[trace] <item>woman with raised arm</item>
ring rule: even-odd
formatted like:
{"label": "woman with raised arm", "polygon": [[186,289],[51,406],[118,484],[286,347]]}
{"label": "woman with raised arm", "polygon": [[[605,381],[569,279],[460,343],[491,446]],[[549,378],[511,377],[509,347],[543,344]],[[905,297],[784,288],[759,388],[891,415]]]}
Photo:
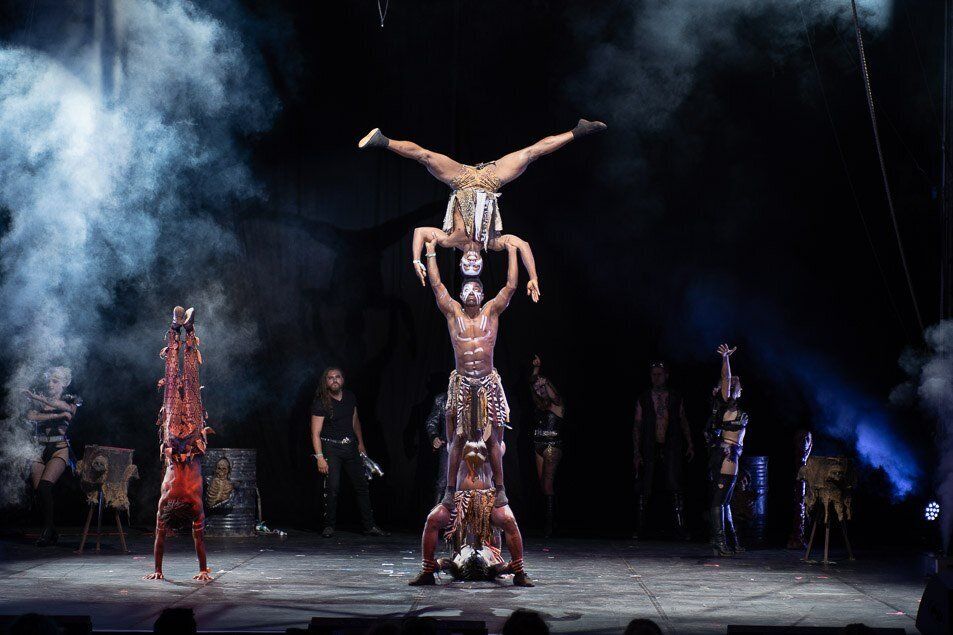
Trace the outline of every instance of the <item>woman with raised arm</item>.
{"label": "woman with raised arm", "polygon": [[554,486],[555,475],[562,456],[565,430],[565,403],[552,383],[541,374],[541,361],[538,355],[533,358],[532,383],[532,397],[535,407],[534,444],[537,473],[545,500],[545,522],[544,535],[548,538],[552,535],[554,528],[554,503],[555,499]]}
{"label": "woman with raised arm", "polygon": [[715,556],[728,556],[743,551],[734,528],[730,504],[738,472],[749,415],[739,406],[742,390],[740,378],[732,373],[730,357],[737,349],[721,343],[716,352],[722,358],[720,383],[714,389],[711,413],[706,427],[705,434],[709,449],[710,507],[711,546]]}
{"label": "woman with raised arm", "polygon": [[505,155],[497,160],[471,166],[460,163],[449,157],[424,148],[413,142],[388,139],[377,127],[359,141],[358,148],[385,148],[403,157],[413,159],[424,165],[433,176],[452,188],[442,229],[431,227],[420,227],[415,229],[412,249],[414,270],[422,284],[426,284],[426,268],[421,260],[424,243],[433,240],[440,246],[478,252],[482,249],[504,251],[511,245],[516,247],[530,278],[526,292],[537,302],[540,295],[534,259],[528,243],[516,236],[502,233],[502,221],[498,204],[499,191],[505,185],[519,177],[533,160],[556,151],[575,139],[606,128],[605,123],[580,119],[575,128],[570,131],[546,137],[530,146]]}
{"label": "woman with raised arm", "polygon": [[33,423],[34,429],[33,437],[37,447],[37,452],[31,466],[31,481],[41,507],[43,516],[43,530],[35,545],[46,546],[56,544],[58,536],[53,523],[53,487],[66,469],[75,470],[75,461],[67,434],[68,429],[82,401],[77,395],[63,393],[72,381],[71,369],[60,366],[51,368],[45,374],[45,385],[43,391],[22,390],[22,394],[31,402],[24,419]]}

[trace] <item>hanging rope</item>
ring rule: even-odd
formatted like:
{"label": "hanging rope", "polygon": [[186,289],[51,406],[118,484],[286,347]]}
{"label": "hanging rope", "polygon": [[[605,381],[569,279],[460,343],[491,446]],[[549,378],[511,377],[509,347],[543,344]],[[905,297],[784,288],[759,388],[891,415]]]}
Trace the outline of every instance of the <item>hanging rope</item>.
{"label": "hanging rope", "polygon": [[829,104],[809,28],[800,1],[797,5],[805,35],[807,41],[826,113],[828,117],[833,137],[855,207],[863,227],[865,235],[880,275],[890,304],[905,334],[907,326],[904,321],[885,273],[881,259],[877,251],[852,178],[850,172]]}
{"label": "hanging rope", "polygon": [[883,154],[878,128],[863,40],[858,17],[856,0],[851,0],[852,14],[860,60],[860,65],[864,82],[867,103],[885,192],[902,265],[918,324],[921,331],[925,330],[912,282],[898,225]]}

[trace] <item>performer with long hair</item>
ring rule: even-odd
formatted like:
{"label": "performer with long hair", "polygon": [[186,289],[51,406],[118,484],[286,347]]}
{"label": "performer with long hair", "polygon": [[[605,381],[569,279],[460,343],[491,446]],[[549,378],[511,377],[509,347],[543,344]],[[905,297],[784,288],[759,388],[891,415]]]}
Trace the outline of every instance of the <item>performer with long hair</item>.
{"label": "performer with long hair", "polygon": [[742,390],[740,377],[733,375],[729,358],[737,349],[722,343],[716,351],[722,359],[720,384],[714,389],[711,412],[705,432],[709,447],[710,510],[711,546],[715,555],[722,556],[732,555],[743,550],[738,540],[735,530],[730,505],[737,477],[746,429],[748,424],[748,415],[740,406]]}
{"label": "performer with long hair", "polygon": [[386,536],[385,532],[375,525],[371,505],[368,480],[365,475],[363,458],[366,454],[356,398],[352,392],[344,389],[344,374],[340,368],[332,366],[325,369],[319,382],[311,412],[311,439],[318,470],[324,476],[325,524],[322,535],[327,538],[333,536],[336,527],[337,513],[337,497],[339,493],[342,469],[347,472],[357,497],[364,534],[371,536]]}
{"label": "performer with long hair", "polygon": [[37,453],[31,465],[31,482],[42,510],[43,520],[43,530],[35,545],[46,546],[57,543],[58,534],[54,526],[53,487],[67,468],[75,470],[75,461],[68,437],[68,430],[82,401],[79,396],[63,392],[72,383],[72,373],[69,367],[57,366],[47,370],[44,376],[45,384],[42,392],[23,389],[22,393],[31,403],[24,417],[34,425],[34,441],[37,446]]}

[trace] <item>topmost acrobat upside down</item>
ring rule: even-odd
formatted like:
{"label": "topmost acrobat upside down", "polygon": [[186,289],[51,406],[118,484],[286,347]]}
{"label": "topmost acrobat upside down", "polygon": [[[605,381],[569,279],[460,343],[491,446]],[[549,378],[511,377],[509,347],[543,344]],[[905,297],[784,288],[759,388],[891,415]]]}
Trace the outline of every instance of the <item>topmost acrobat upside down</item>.
{"label": "topmost acrobat upside down", "polygon": [[420,259],[425,241],[434,240],[442,247],[457,248],[465,252],[479,252],[482,248],[502,252],[510,243],[515,246],[529,275],[527,293],[537,302],[540,294],[534,259],[529,244],[515,235],[502,233],[502,222],[497,201],[501,187],[514,180],[522,174],[531,162],[562,147],[574,139],[606,129],[603,122],[581,119],[571,131],[546,137],[530,146],[505,155],[497,160],[471,166],[462,164],[447,156],[424,148],[413,142],[388,139],[378,128],[374,128],[358,142],[358,148],[386,148],[401,156],[413,159],[423,164],[434,177],[452,188],[442,229],[431,227],[415,228],[413,240],[413,262],[416,273],[422,284],[426,284],[426,270]]}

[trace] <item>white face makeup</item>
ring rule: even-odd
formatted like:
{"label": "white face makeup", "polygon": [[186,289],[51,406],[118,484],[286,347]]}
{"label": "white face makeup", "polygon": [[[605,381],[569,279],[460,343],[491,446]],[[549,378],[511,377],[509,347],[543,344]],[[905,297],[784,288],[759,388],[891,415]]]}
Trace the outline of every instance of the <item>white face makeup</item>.
{"label": "white face makeup", "polygon": [[482,271],[483,261],[480,253],[474,250],[466,251],[461,259],[460,264],[461,271],[464,276],[479,276]]}
{"label": "white face makeup", "polygon": [[461,291],[461,298],[464,304],[469,306],[482,304],[483,300],[483,294],[481,284],[474,282],[466,282]]}

